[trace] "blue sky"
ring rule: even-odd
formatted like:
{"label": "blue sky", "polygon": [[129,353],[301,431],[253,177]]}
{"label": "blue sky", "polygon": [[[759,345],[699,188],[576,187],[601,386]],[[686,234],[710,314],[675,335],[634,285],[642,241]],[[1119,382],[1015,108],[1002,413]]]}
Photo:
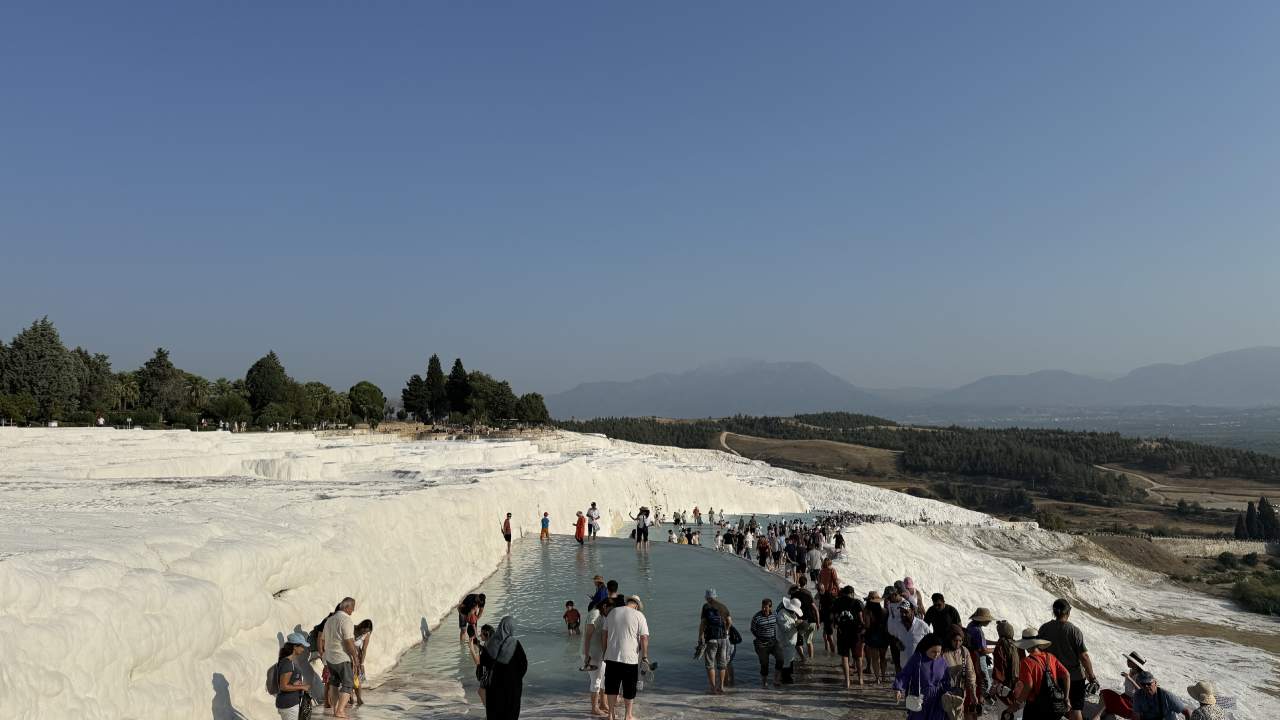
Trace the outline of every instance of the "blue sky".
{"label": "blue sky", "polygon": [[1055,368],[1119,371],[1154,361],[1183,362],[1225,349],[1279,343],[1280,99],[1277,3],[791,3],[403,3],[5,3],[0,20],[0,337],[48,313],[68,341],[111,354],[118,368],[135,367],[160,344],[185,368],[212,376],[238,374],[272,347],[295,377],[346,386],[367,376],[393,395],[432,351],[513,380],[518,390],[558,391],[583,380],[624,379],[736,357],[813,360],[863,386],[956,385],[987,373]]}

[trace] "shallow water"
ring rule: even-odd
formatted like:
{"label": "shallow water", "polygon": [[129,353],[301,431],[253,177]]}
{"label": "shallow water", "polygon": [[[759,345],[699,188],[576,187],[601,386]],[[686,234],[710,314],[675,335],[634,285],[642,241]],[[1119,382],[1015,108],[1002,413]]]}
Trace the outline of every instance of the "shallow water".
{"label": "shallow water", "polygon": [[[711,549],[654,542],[642,553],[627,539],[601,538],[581,549],[571,538],[555,535],[550,543],[528,540],[514,544],[511,557],[477,589],[490,598],[482,621],[494,624],[505,614],[513,615],[530,664],[524,687],[524,714],[554,716],[567,707],[586,706],[587,675],[577,669],[581,663],[581,636],[568,636],[563,618],[565,600],[573,600],[584,617],[594,574],[617,580],[624,595],[639,594],[651,629],[650,656],[658,668],[639,699],[654,695],[702,693],[707,687],[702,662],[692,658],[705,588],[714,586],[743,632],[765,596],[777,602],[787,588],[780,578],[760,572],[746,561]],[[483,717],[472,662],[458,639],[455,616],[449,616],[428,640],[405,653],[356,715],[361,718]],[[749,641],[741,645],[737,665],[745,677],[755,677],[755,657]]]}

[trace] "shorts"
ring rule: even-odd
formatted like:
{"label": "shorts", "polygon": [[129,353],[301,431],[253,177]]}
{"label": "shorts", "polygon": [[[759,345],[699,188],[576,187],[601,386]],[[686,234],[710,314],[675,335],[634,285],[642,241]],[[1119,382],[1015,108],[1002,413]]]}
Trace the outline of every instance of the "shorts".
{"label": "shorts", "polygon": [[507,543],[510,543],[512,539],[512,535],[508,533],[504,533],[503,535],[504,539]]}
{"label": "shorts", "polygon": [[596,660],[597,668],[587,672],[589,681],[589,693],[599,692],[604,690],[605,684],[606,663],[602,660]]}
{"label": "shorts", "polygon": [[808,572],[811,582],[816,583],[818,580],[820,573],[820,569],[809,569]]}
{"label": "shorts", "polygon": [[635,535],[636,542],[648,542],[649,536],[648,527],[637,527],[636,530],[636,537]]}
{"label": "shorts", "polygon": [[330,686],[339,687],[341,692],[350,694],[354,692],[355,682],[353,666],[351,661],[334,664],[325,662],[325,665],[329,672],[329,676],[327,684]]}
{"label": "shorts", "polygon": [[1084,701],[1086,681],[1082,678],[1073,678],[1071,680],[1071,689],[1069,695],[1070,704],[1073,709],[1082,709],[1086,706]]}
{"label": "shorts", "polygon": [[706,640],[704,655],[703,654],[706,669],[711,670],[723,670],[728,667],[730,660],[730,655],[731,645],[727,638]]}
{"label": "shorts", "polygon": [[578,630],[580,626],[580,621],[573,621],[567,623],[568,630]]}
{"label": "shorts", "polygon": [[836,632],[836,636],[837,654],[842,657],[856,658],[860,658],[864,656],[864,644],[862,635],[859,633]]}
{"label": "shorts", "polygon": [[627,664],[616,662],[608,662],[605,666],[605,694],[612,696],[618,695],[620,688],[624,700],[632,700],[636,697],[639,677],[639,664]]}
{"label": "shorts", "polygon": [[468,615],[459,613],[458,616],[458,624],[460,630],[464,630],[468,627],[467,616]]}

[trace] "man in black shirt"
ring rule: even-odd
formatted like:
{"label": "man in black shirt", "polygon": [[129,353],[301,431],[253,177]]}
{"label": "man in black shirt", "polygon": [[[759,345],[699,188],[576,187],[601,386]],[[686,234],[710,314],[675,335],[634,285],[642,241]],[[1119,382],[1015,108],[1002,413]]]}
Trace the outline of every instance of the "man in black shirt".
{"label": "man in black shirt", "polygon": [[960,616],[957,610],[946,603],[942,593],[934,593],[931,597],[933,604],[926,612],[924,618],[925,623],[931,627],[933,634],[944,635],[954,626],[961,624]]}

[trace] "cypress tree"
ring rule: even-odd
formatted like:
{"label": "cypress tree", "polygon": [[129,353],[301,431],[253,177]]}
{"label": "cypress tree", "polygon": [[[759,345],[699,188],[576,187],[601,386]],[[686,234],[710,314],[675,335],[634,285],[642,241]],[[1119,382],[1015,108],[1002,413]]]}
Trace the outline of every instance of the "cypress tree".
{"label": "cypress tree", "polygon": [[163,417],[168,418],[181,409],[185,403],[187,397],[184,374],[170,360],[168,351],[163,348],[157,348],[153,357],[147,361],[138,372],[139,401],[142,406],[155,410]]}
{"label": "cypress tree", "polygon": [[1262,497],[1259,501],[1258,508],[1258,520],[1261,532],[1261,539],[1268,540],[1280,540],[1280,520],[1274,507],[1266,497]]}
{"label": "cypress tree", "polygon": [[414,374],[409,379],[401,394],[403,408],[408,412],[412,412],[420,421],[428,417],[430,413],[428,408],[426,384],[421,376]]}
{"label": "cypress tree", "polygon": [[1261,539],[1262,535],[1262,531],[1254,501],[1250,501],[1247,506],[1245,521],[1247,534],[1249,539]]}
{"label": "cypress tree", "polygon": [[446,393],[450,412],[464,414],[468,412],[470,408],[469,401],[471,393],[470,379],[460,358],[456,359],[446,382]]}
{"label": "cypress tree", "polygon": [[427,374],[425,379],[427,398],[427,408],[430,415],[434,419],[447,416],[449,409],[449,404],[446,386],[446,380],[439,357],[433,354],[429,360]]}
{"label": "cypress tree", "polygon": [[1238,540],[1248,540],[1248,533],[1244,513],[1238,513],[1234,531],[1234,538]]}

